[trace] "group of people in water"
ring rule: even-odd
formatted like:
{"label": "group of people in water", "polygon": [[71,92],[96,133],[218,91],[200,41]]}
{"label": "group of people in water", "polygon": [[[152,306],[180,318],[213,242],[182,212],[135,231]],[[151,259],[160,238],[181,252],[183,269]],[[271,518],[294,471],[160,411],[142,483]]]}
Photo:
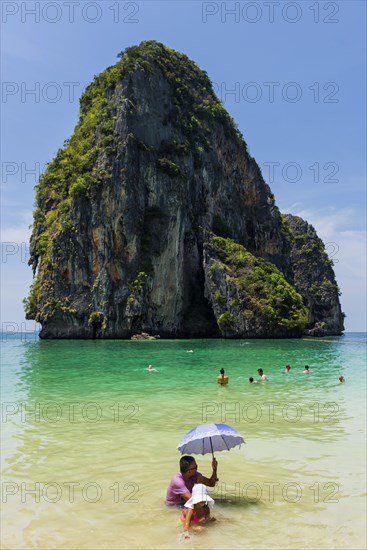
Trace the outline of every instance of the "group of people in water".
{"label": "group of people in water", "polygon": [[[264,372],[262,368],[258,368],[257,371],[259,376],[259,380],[255,380],[253,377],[249,377],[249,383],[255,384],[267,381],[268,379]],[[221,367],[219,375],[217,379],[218,383],[222,385],[224,384],[228,384],[229,377],[225,374],[225,370]],[[286,375],[290,373],[292,367],[288,363],[283,371]],[[303,374],[310,374],[312,371],[308,365],[304,366]],[[345,378],[342,374],[339,377],[339,383],[345,383]]]}
{"label": "group of people in water", "polygon": [[[263,382],[268,380],[266,375],[264,373],[263,369],[259,368],[257,371],[260,378],[261,379],[255,381],[253,377],[250,377],[249,380],[250,383],[256,383]],[[222,385],[227,384],[229,379],[227,375],[225,375],[225,370],[221,367],[219,375],[217,379],[217,382]]]}
{"label": "group of people in water", "polygon": [[[268,379],[264,372],[262,368],[258,368],[257,371],[259,376],[259,380],[255,380],[254,377],[249,377],[249,384],[255,384],[268,381]],[[224,385],[228,385],[229,378],[227,374],[226,376],[224,368],[221,368],[217,380],[218,384]],[[304,366],[303,374],[310,374],[312,371],[308,365]],[[149,372],[160,372],[150,364],[146,369]],[[287,364],[283,372],[286,374],[289,374],[291,370],[291,365]],[[345,383],[345,378],[342,374],[339,377],[339,383]]]}
{"label": "group of people in water", "polygon": [[[249,377],[249,383],[255,384],[267,381],[268,379],[264,372],[262,368],[258,368],[257,371],[259,376],[259,380],[255,380],[253,377]],[[226,376],[224,368],[221,368],[217,380],[218,384],[224,385],[228,384],[229,378],[227,374]],[[290,373],[292,367],[288,363],[283,371],[286,375]],[[304,366],[303,374],[310,374],[312,371],[308,365]],[[150,364],[146,370],[149,372],[160,372]],[[345,378],[342,374],[339,377],[339,383],[345,383]]]}
{"label": "group of people in water", "polygon": [[264,373],[263,369],[259,368],[257,371],[260,378],[258,378],[260,379],[255,381],[253,377],[250,377],[249,379],[249,383],[258,383],[263,382],[268,380],[267,376]]}
{"label": "group of people in water", "polygon": [[[214,487],[217,480],[217,461],[213,456],[212,465],[212,474],[210,478],[205,477],[198,471],[198,467],[194,458],[190,456],[183,456],[180,460],[180,471],[173,476],[167,490],[166,497],[166,506],[175,506],[180,508],[180,521],[183,527],[183,531],[181,534],[181,541],[184,542],[190,540],[189,528],[197,532],[207,529],[202,526],[211,521],[216,521],[210,514],[215,502],[209,495],[207,487]],[[257,372],[259,376],[259,381],[250,376],[249,383],[254,384],[268,381],[268,379],[262,368],[258,368]],[[217,380],[220,385],[224,385],[228,384],[229,377],[225,373],[224,368],[221,368]],[[289,374],[292,368],[288,363],[283,370],[284,374]],[[308,365],[304,366],[303,374],[310,374],[312,371]],[[146,368],[150,372],[159,372],[150,365]],[[339,375],[339,383],[344,383],[345,379],[343,375]]]}

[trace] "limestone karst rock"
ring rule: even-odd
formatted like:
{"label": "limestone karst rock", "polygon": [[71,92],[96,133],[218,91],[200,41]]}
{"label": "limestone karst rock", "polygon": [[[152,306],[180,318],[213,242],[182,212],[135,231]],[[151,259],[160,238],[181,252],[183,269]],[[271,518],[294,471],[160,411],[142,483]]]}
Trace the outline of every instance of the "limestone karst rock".
{"label": "limestone karst rock", "polygon": [[[137,333],[158,334],[162,337],[280,337],[301,335],[307,322],[306,306],[314,306],[315,302],[303,284],[292,286],[295,280],[289,224],[282,217],[255,161],[248,153],[242,136],[214,93],[207,74],[185,56],[152,40],[127,49],[116,64],[97,76],[80,100],[80,117],[73,134],[49,164],[38,184],[31,247],[31,258],[35,279],[25,305],[27,317],[38,320],[42,325],[41,338],[128,338]],[[334,295],[334,309],[328,309],[325,321],[338,334],[342,328],[338,296]],[[221,277],[213,277],[212,263],[229,262]],[[226,253],[236,244],[239,248],[232,259]],[[325,319],[311,313],[308,324]],[[245,285],[248,278],[252,286],[250,293]],[[227,322],[236,317],[236,323]]]}
{"label": "limestone karst rock", "polygon": [[289,225],[292,234],[291,243],[291,262],[294,275],[294,285],[297,291],[302,295],[309,310],[308,320],[306,326],[306,333],[314,336],[333,335],[340,335],[344,329],[343,323],[344,317],[339,300],[340,293],[332,266],[332,262],[327,256],[323,242],[317,235],[315,229],[300,217],[287,214],[283,216],[284,222]]}

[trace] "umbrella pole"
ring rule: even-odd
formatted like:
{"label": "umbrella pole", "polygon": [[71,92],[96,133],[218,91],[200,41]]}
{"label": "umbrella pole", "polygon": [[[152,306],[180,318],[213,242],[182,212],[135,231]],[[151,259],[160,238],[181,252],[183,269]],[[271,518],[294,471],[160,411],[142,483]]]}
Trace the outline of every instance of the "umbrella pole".
{"label": "umbrella pole", "polygon": [[[214,454],[213,450],[212,441],[211,437],[209,438],[210,440],[211,449],[212,455],[213,460],[214,458]],[[217,476],[216,481],[217,482],[219,480]]]}
{"label": "umbrella pole", "polygon": [[210,439],[211,450],[212,454],[212,458],[214,459],[214,455],[213,451],[212,440],[210,436],[209,440]]}

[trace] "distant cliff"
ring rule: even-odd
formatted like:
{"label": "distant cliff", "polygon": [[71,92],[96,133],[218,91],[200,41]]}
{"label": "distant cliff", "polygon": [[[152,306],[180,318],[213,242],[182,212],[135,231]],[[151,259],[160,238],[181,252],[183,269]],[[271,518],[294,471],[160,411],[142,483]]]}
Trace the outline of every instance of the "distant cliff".
{"label": "distant cliff", "polygon": [[297,291],[303,296],[309,310],[308,320],[306,326],[306,333],[314,336],[331,335],[340,335],[344,329],[343,322],[345,317],[341,309],[339,298],[340,293],[332,266],[332,262],[327,256],[323,242],[317,235],[315,229],[300,217],[285,214],[284,220],[291,230],[291,260],[294,276],[294,285]]}
{"label": "distant cliff", "polygon": [[[339,333],[343,329],[338,292],[319,299],[302,278],[300,269],[315,271],[314,265],[300,267],[298,240],[310,226],[296,227],[292,217],[282,217],[254,159],[249,155],[242,136],[214,93],[207,74],[185,56],[151,40],[127,49],[118,63],[97,76],[81,98],[79,121],[72,136],[49,164],[36,189],[36,206],[31,243],[31,263],[36,276],[25,304],[27,318],[36,319],[42,324],[41,338],[125,338],[142,331],[167,337],[278,337],[297,336],[321,322],[329,333]],[[313,285],[337,284],[330,264],[324,278],[312,278]],[[313,257],[321,272],[325,267],[325,256]]]}

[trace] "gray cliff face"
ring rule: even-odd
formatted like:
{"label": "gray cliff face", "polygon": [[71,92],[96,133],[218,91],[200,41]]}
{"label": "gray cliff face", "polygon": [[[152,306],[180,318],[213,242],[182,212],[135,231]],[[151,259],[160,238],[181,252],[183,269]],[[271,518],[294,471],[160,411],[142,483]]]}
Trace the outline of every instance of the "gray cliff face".
{"label": "gray cliff face", "polygon": [[38,272],[27,305],[27,315],[42,322],[42,338],[125,338],[142,331],[167,337],[215,337],[225,334],[220,327],[209,288],[204,263],[204,240],[211,231],[223,237],[230,237],[254,255],[270,261],[292,282],[293,274],[290,259],[290,247],[273,197],[254,159],[248,155],[245,144],[213,92],[209,81],[199,68],[185,57],[157,43],[148,42],[127,51],[120,62],[100,75],[87,91],[81,103],[81,118],[73,136],[50,165],[38,187],[35,220],[31,242],[31,263]]}
{"label": "gray cliff face", "polygon": [[294,285],[298,292],[302,295],[309,310],[308,321],[306,327],[306,333],[316,336],[331,335],[341,335],[344,328],[343,322],[344,318],[339,299],[339,290],[332,267],[332,262],[328,257],[323,243],[316,233],[315,229],[300,217],[289,215],[285,215],[293,236],[291,251],[291,259],[294,275]]}

